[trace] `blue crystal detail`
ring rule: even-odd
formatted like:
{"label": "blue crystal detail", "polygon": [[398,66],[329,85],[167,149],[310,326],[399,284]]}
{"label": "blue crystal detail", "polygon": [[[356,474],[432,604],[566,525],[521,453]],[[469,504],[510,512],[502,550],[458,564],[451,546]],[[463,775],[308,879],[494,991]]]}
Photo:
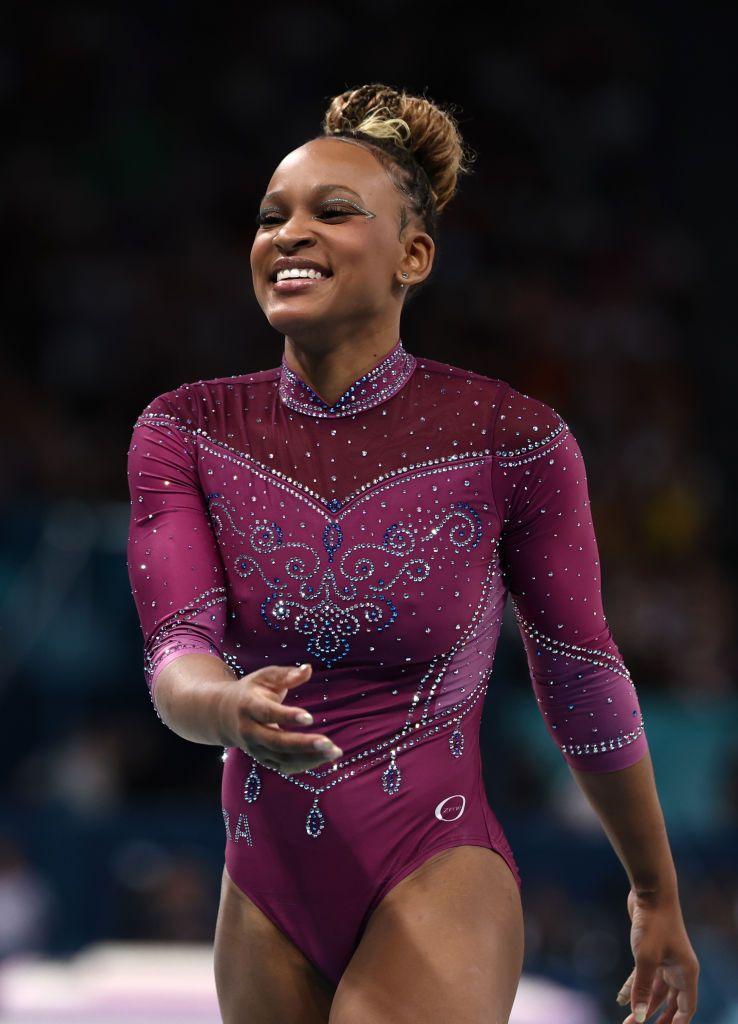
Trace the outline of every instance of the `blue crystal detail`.
{"label": "blue crystal detail", "polygon": [[386,768],[381,777],[383,791],[391,796],[397,793],[400,787],[402,775],[400,769],[393,760],[391,764]]}
{"label": "blue crystal detail", "polygon": [[252,803],[256,800],[260,793],[261,785],[261,781],[254,764],[244,786],[244,798],[247,802]]}
{"label": "blue crystal detail", "polygon": [[327,523],[323,532],[323,544],[329,556],[329,561],[332,561],[334,553],[339,548],[343,541],[343,532],[340,526],[335,523]]}
{"label": "blue crystal detail", "polygon": [[308,814],[306,821],[306,831],[309,836],[313,838],[318,838],[325,826],[324,816],[318,806],[318,800],[316,798],[312,807]]}
{"label": "blue crystal detail", "polygon": [[449,744],[452,755],[457,758],[462,755],[464,746],[464,735],[460,728],[457,726],[449,737]]}

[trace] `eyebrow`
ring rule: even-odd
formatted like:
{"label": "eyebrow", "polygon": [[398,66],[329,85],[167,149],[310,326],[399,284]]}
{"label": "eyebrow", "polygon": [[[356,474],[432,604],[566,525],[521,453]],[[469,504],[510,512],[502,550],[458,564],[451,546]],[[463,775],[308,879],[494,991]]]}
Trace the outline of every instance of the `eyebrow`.
{"label": "eyebrow", "polygon": [[[356,196],[363,203],[362,195],[354,190],[344,185],[331,183],[332,184],[320,184],[313,187],[312,194],[318,194],[332,190],[338,189],[349,192]],[[281,195],[282,190],[276,190],[264,194],[262,201],[269,198]]]}

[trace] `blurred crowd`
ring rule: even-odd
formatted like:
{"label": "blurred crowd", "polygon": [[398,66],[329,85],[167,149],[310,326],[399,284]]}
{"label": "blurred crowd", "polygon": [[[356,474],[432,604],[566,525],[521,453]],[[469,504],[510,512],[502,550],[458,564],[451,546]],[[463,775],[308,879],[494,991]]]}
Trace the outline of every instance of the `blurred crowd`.
{"label": "blurred crowd", "polygon": [[[219,752],[174,738],[155,717],[143,683],[141,638],[125,573],[127,447],[134,418],[152,397],[181,383],[278,366],[283,347],[253,298],[248,257],[258,199],[280,157],[318,131],[326,98],[348,86],[324,69],[347,29],[325,4],[280,7],[280,65],[297,76],[276,73],[271,52],[244,41],[268,31],[266,12],[246,11],[205,51],[194,16],[170,32],[173,8],[45,7],[30,47],[4,50],[1,87],[15,138],[0,171],[7,250],[0,365],[7,418],[0,492],[6,529],[1,548],[7,657],[0,674],[0,705],[6,722],[23,721],[6,745],[0,852],[0,955],[104,935],[210,941],[219,877]],[[715,422],[698,315],[711,257],[681,212],[664,174],[667,60],[650,46],[648,26],[612,6],[592,21],[583,14],[545,23],[523,40],[502,19],[499,38],[470,48],[462,87],[424,66],[424,25],[411,49],[388,33],[381,67],[403,68],[387,81],[418,91],[429,76],[432,99],[462,104],[461,131],[479,157],[442,219],[434,278],[404,313],[401,336],[408,351],[494,376],[554,406],[570,425],[583,450],[602,565],[606,616],[640,694],[646,724],[666,707],[691,747],[654,739],[678,827],[680,777],[694,761],[711,764],[708,833],[736,822],[738,787],[736,598],[726,473],[705,421]],[[613,997],[628,974],[624,876],[618,865],[588,904],[573,888],[534,873],[528,890],[526,967]],[[93,892],[60,892],[56,858],[37,856],[36,824],[47,806],[109,830],[111,814],[150,811],[161,823],[189,813],[205,815],[213,839],[203,847],[151,837],[137,817],[134,837],[111,836],[102,890],[108,911],[85,928],[68,928],[69,910]],[[703,871],[705,860],[694,859],[702,883],[683,896],[701,948],[709,952],[705,1023],[723,1024],[719,1008],[738,999],[738,882],[735,865]],[[573,812],[539,763],[514,759],[501,734],[503,772],[491,746],[485,762],[490,797],[518,856],[526,814],[576,831]],[[493,676],[495,710],[523,694],[535,729],[520,637],[508,618]]]}

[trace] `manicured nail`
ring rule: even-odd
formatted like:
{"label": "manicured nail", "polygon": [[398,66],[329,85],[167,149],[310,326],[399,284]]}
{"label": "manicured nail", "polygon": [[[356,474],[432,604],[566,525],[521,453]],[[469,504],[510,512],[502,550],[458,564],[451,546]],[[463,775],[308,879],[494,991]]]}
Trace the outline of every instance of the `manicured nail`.
{"label": "manicured nail", "polygon": [[322,739],[315,742],[315,748],[326,755],[334,759],[342,755],[342,750],[332,743],[332,741],[326,739]]}
{"label": "manicured nail", "polygon": [[635,1006],[634,1015],[635,1019],[638,1024],[643,1024],[646,1018],[647,1007],[647,1003],[640,1003]]}
{"label": "manicured nail", "polygon": [[309,725],[313,724],[313,717],[307,711],[302,711],[297,714],[296,718],[299,723],[305,725]]}

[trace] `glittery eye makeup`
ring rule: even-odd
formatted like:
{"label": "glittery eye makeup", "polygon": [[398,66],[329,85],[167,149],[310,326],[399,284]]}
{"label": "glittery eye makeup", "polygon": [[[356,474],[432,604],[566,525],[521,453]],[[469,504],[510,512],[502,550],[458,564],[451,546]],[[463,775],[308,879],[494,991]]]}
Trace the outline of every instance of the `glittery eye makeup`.
{"label": "glittery eye makeup", "polygon": [[[374,214],[355,203],[346,199],[335,199],[321,205],[321,216],[331,215],[338,216],[352,216],[360,214],[368,218],[375,218]],[[279,209],[275,207],[267,207],[261,209],[254,220],[257,227],[268,226],[275,223],[274,217],[279,218]]]}

